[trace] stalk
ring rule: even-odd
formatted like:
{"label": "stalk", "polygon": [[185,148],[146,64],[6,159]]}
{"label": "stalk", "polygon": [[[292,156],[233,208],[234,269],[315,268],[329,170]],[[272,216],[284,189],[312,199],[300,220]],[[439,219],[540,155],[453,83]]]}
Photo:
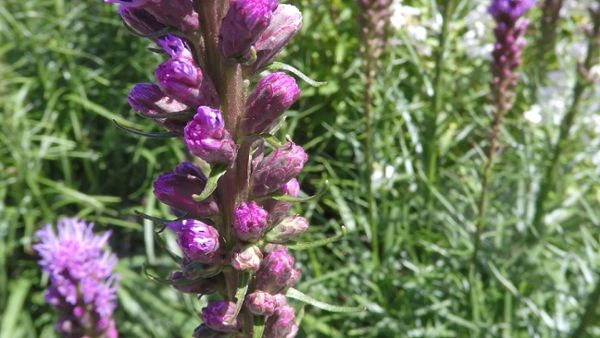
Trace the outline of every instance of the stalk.
{"label": "stalk", "polygon": [[542,226],[542,221],[546,211],[546,205],[551,189],[555,187],[558,168],[561,157],[569,139],[572,127],[578,115],[582,97],[590,83],[588,74],[593,65],[597,62],[600,42],[600,9],[592,12],[594,24],[588,43],[588,52],[585,60],[583,64],[578,64],[576,70],[576,83],[573,89],[572,100],[569,109],[561,122],[558,136],[554,144],[551,155],[546,163],[546,168],[535,203],[535,210],[532,222],[532,230],[539,239],[543,236],[544,230]]}

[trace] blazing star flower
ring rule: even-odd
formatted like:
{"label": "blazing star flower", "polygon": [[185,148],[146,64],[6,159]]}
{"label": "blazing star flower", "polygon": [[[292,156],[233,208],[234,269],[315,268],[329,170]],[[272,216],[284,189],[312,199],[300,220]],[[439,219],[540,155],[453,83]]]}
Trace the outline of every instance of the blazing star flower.
{"label": "blazing star flower", "polygon": [[93,224],[74,218],[62,218],[58,223],[56,233],[51,225],[47,225],[35,233],[41,241],[33,246],[41,258],[39,262],[43,270],[50,276],[50,285],[45,297],[47,302],[60,312],[60,317],[56,327],[59,332],[66,336],[83,336],[91,332],[97,337],[117,338],[118,334],[112,315],[116,305],[117,276],[112,273],[118,259],[107,250],[107,241],[111,233],[107,232],[100,235],[93,235]]}

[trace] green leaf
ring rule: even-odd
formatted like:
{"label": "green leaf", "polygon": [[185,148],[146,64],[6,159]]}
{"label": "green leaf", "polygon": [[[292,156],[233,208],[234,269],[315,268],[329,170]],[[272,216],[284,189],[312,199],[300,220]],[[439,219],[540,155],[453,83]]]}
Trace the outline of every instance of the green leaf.
{"label": "green leaf", "polygon": [[11,283],[10,284],[10,296],[2,318],[2,322],[0,333],[0,337],[5,338],[14,337],[17,335],[14,331],[19,320],[31,283],[26,279],[20,279]]}
{"label": "green leaf", "polygon": [[338,234],[331,237],[318,240],[309,242],[301,242],[291,243],[286,246],[292,250],[305,250],[314,248],[326,245],[338,240],[347,234],[347,230],[345,226],[341,226],[341,233]]}
{"label": "green leaf", "polygon": [[287,291],[286,296],[316,307],[329,312],[346,313],[363,312],[366,308],[361,306],[357,307],[341,306],[329,304],[323,302],[315,299],[309,296],[294,288],[291,288]]}
{"label": "green leaf", "polygon": [[218,184],[218,180],[227,172],[228,165],[219,165],[212,168],[210,173],[206,184],[201,194],[196,194],[192,196],[195,201],[200,202],[204,200],[210,196],[216,189]]}
{"label": "green leaf", "polygon": [[142,269],[145,276],[154,282],[159,284],[171,286],[174,285],[191,285],[195,283],[199,279],[204,278],[208,278],[213,277],[221,272],[222,268],[218,266],[210,269],[206,269],[202,271],[195,271],[197,274],[197,278],[188,280],[186,279],[182,280],[174,281],[167,279],[163,279],[150,273],[148,269],[148,265],[144,264]]}
{"label": "green leaf", "polygon": [[307,202],[318,198],[324,195],[324,194],[327,190],[329,186],[329,181],[325,180],[322,187],[320,191],[318,191],[315,195],[303,197],[296,197],[290,196],[286,194],[279,194],[271,195],[270,198],[274,199],[274,200],[286,202]]}
{"label": "green leaf", "polygon": [[172,132],[147,132],[137,129],[125,126],[121,124],[115,120],[113,120],[113,122],[117,128],[126,131],[135,135],[142,136],[150,138],[170,138],[179,136],[179,134]]}
{"label": "green leaf", "polygon": [[235,320],[239,314],[243,305],[248,288],[250,279],[251,279],[251,273],[246,272],[241,274],[240,283],[240,285],[237,290],[235,295],[236,299],[236,308],[234,316],[232,316],[231,321]]}
{"label": "green leaf", "polygon": [[318,87],[323,86],[327,84],[327,82],[322,82],[311,79],[306,75],[299,70],[294,67],[284,63],[279,62],[275,62],[268,68],[271,70],[284,70],[292,73],[297,76],[301,79],[306,82],[310,85],[314,87]]}
{"label": "green leaf", "polygon": [[273,135],[268,133],[264,133],[259,135],[257,135],[261,138],[266,142],[275,148],[282,148],[286,145],[282,143]]}

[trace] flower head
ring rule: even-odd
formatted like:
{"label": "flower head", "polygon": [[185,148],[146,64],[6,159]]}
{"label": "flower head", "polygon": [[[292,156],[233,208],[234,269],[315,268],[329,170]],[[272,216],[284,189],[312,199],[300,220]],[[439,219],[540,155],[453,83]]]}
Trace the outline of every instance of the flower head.
{"label": "flower head", "polygon": [[262,262],[256,277],[256,288],[270,293],[275,294],[290,286],[295,282],[294,275],[297,275],[293,268],[294,262],[294,258],[291,256],[286,248],[282,246],[278,246],[271,250]]}
{"label": "flower head", "polygon": [[292,77],[283,73],[279,72],[270,74],[262,78],[257,84],[255,89],[250,95],[246,104],[247,105],[245,114],[243,118],[243,126],[245,134],[255,134],[265,132],[272,128],[285,110],[292,106],[300,96],[300,90]]}
{"label": "flower head", "polygon": [[219,110],[204,106],[197,108],[197,113],[184,129],[184,140],[189,150],[192,154],[201,158],[211,164],[227,164],[233,162],[236,156],[237,150],[235,143],[229,133],[224,127],[223,119]]}
{"label": "flower head", "polygon": [[244,58],[248,57],[250,49],[257,40],[262,32],[267,28],[271,20],[273,12],[278,7],[278,0],[232,0],[227,13],[223,19],[219,36],[219,42],[222,53],[225,58]]}
{"label": "flower head", "polygon": [[77,332],[94,332],[99,335],[111,333],[116,338],[112,313],[116,306],[116,298],[117,278],[112,271],[118,259],[106,250],[109,232],[99,235],[93,235],[93,225],[74,218],[62,218],[58,223],[56,233],[50,224],[39,230],[36,234],[41,242],[33,246],[40,256],[39,263],[45,272],[49,273],[51,286],[46,294],[46,300],[61,312],[61,319],[57,326],[63,334],[77,334]]}
{"label": "flower head", "polygon": [[157,67],[155,74],[158,85],[164,93],[175,99],[188,105],[195,107],[203,105],[210,106],[218,106],[219,99],[213,84],[209,78],[205,76],[202,70],[189,57],[178,55],[167,60]]}
{"label": "flower head", "polygon": [[273,315],[278,304],[277,303],[276,297],[266,292],[258,290],[246,296],[245,304],[250,311],[251,312],[256,315],[260,315],[269,316]]}
{"label": "flower head", "polygon": [[193,195],[202,193],[207,179],[203,173],[195,166],[189,162],[183,162],[177,166],[173,171],[161,174],[154,183],[154,193],[158,200],[176,209],[195,217],[206,217],[216,214],[219,210],[216,202],[212,196],[201,202],[198,202],[193,199]]}
{"label": "flower head", "polygon": [[169,223],[168,227],[177,232],[177,241],[185,256],[194,261],[208,264],[214,261],[220,246],[218,231],[213,227],[198,220],[192,219],[178,221]]}
{"label": "flower head", "polygon": [[308,158],[307,154],[302,147],[290,143],[282,148],[277,149],[267,156],[257,165],[253,175],[253,192],[255,196],[263,196],[279,189],[293,178],[299,174]]}
{"label": "flower head", "polygon": [[296,320],[294,308],[288,305],[284,305],[276,309],[274,314],[268,318],[265,324],[265,330],[262,338],[291,338],[295,336],[299,328],[296,323]]}
{"label": "flower head", "polygon": [[242,241],[253,242],[259,240],[267,229],[268,212],[254,202],[242,202],[236,209],[234,213],[234,222],[233,227],[237,238]]}
{"label": "flower head", "polygon": [[232,302],[224,300],[211,300],[205,308],[202,309],[201,316],[203,321],[206,326],[214,330],[222,332],[231,332],[236,330],[238,325],[237,318],[234,317],[236,313],[236,304]]}

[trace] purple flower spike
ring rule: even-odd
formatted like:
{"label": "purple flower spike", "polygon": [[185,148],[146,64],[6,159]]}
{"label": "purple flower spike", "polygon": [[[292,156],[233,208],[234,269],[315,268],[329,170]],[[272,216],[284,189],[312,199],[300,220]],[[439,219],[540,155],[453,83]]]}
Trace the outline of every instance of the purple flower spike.
{"label": "purple flower spike", "polygon": [[154,193],[158,200],[178,210],[188,213],[189,216],[201,218],[211,216],[219,212],[217,204],[212,196],[202,202],[198,202],[193,199],[193,195],[200,194],[203,190],[207,180],[203,173],[190,162],[184,162],[180,164],[171,172],[164,173],[158,177],[154,184]]}
{"label": "purple flower spike", "polygon": [[170,223],[168,228],[177,229],[178,234],[177,241],[185,256],[194,261],[207,264],[214,262],[214,261],[219,249],[219,233],[215,228],[198,220],[191,219],[190,219]]}
{"label": "purple flower spike", "polygon": [[239,271],[251,270],[256,272],[259,268],[261,262],[263,258],[263,254],[257,246],[253,245],[246,248],[241,247],[234,250],[232,256],[231,263],[234,268]]}
{"label": "purple flower spike", "polygon": [[236,145],[228,131],[224,127],[222,116],[219,110],[204,106],[197,108],[197,112],[192,121],[187,124],[184,131],[184,139],[189,151],[194,155],[199,157],[210,164],[227,164],[231,163],[235,160],[237,151]]}
{"label": "purple flower spike", "polygon": [[295,311],[292,306],[286,305],[277,308],[273,316],[268,318],[265,324],[265,330],[262,338],[291,338],[295,337],[299,329],[296,323]]}
{"label": "purple flower spike", "polygon": [[277,10],[273,14],[270,24],[257,41],[254,46],[256,51],[257,57],[256,61],[249,67],[251,75],[263,69],[272,62],[279,53],[302,27],[302,16],[300,11],[292,5],[283,4],[278,6]]}
{"label": "purple flower spike", "polygon": [[171,58],[175,58],[179,57],[188,58],[192,61],[193,57],[191,52],[187,47],[182,39],[176,36],[170,34],[165,36],[158,39],[157,43]]}
{"label": "purple flower spike", "polygon": [[273,12],[278,7],[278,0],[232,0],[228,11],[223,20],[220,31],[219,38],[219,42],[222,53],[225,58],[247,58],[252,46],[257,40],[262,32],[267,28],[271,20]]}
{"label": "purple flower spike", "polygon": [[293,105],[300,96],[301,93],[294,78],[283,73],[279,72],[270,74],[262,78],[258,83],[255,89],[249,97],[246,104],[247,108],[243,120],[243,126],[245,134],[256,134],[268,131],[274,126],[283,112]]}
{"label": "purple flower spike", "polygon": [[526,13],[529,9],[535,5],[536,0],[493,0],[491,5],[489,9],[490,14],[497,20],[509,20],[516,21]]}
{"label": "purple flower spike", "polygon": [[308,159],[308,156],[302,147],[289,142],[285,147],[275,150],[261,161],[257,166],[253,174],[253,192],[254,196],[263,196],[273,192],[279,189],[293,178],[299,174]]}
{"label": "purple flower spike", "polygon": [[193,107],[204,105],[215,107],[219,105],[219,99],[215,89],[209,78],[204,75],[202,70],[194,64],[192,60],[187,57],[178,56],[168,60],[159,65],[155,72],[155,76],[159,86],[165,94]]}
{"label": "purple flower spike", "polygon": [[234,215],[234,222],[233,226],[236,237],[241,241],[252,242],[258,241],[266,230],[269,213],[254,202],[242,202],[236,209]]}
{"label": "purple flower spike", "polygon": [[56,234],[51,225],[47,225],[35,233],[41,242],[33,246],[41,258],[39,263],[50,278],[50,286],[45,296],[47,302],[62,313],[56,327],[63,336],[82,336],[87,333],[100,337],[119,337],[112,316],[116,303],[117,277],[112,273],[118,259],[106,250],[109,232],[96,236],[93,232],[93,225],[77,219],[64,218],[59,220]]}
{"label": "purple flower spike", "polygon": [[267,235],[267,241],[274,243],[282,243],[293,239],[300,234],[304,233],[308,229],[309,225],[307,220],[303,217],[299,216],[291,216],[285,218],[280,222],[272,229],[271,229]]}
{"label": "purple flower spike", "polygon": [[256,277],[256,288],[273,294],[279,293],[284,289],[291,286],[290,279],[294,273],[294,258],[291,256],[286,248],[282,246],[278,246],[271,250],[262,262]]}
{"label": "purple flower spike", "polygon": [[223,300],[211,300],[205,308],[202,309],[201,316],[203,321],[206,326],[214,330],[222,332],[232,332],[236,330],[238,326],[237,318],[235,318],[236,304],[232,302]]}
{"label": "purple flower spike", "polygon": [[272,316],[278,304],[276,297],[266,292],[258,290],[246,296],[245,303],[246,307],[254,314],[257,315]]}
{"label": "purple flower spike", "polygon": [[129,7],[123,6],[119,6],[118,12],[121,17],[126,25],[138,33],[144,35],[148,35],[157,32],[166,28],[166,26],[158,21],[156,19],[151,13],[146,10],[142,8]]}

